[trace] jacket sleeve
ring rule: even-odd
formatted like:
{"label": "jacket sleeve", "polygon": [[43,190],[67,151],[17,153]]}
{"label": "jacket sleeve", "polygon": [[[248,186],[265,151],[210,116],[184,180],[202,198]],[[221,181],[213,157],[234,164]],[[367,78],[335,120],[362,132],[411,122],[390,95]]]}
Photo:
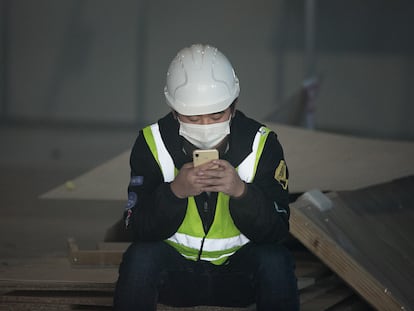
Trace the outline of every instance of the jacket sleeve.
{"label": "jacket sleeve", "polygon": [[141,131],[135,142],[131,152],[130,158],[131,178],[128,187],[128,202],[126,207],[124,216],[126,224],[132,231],[133,239],[143,241],[152,241],[163,240],[169,237],[176,232],[184,217],[186,210],[187,200],[177,198],[172,192],[169,183],[164,182],[161,170],[150,150]]}
{"label": "jacket sleeve", "polygon": [[275,133],[271,132],[268,137],[261,157],[259,161],[255,177],[252,183],[248,183],[245,195],[238,199],[232,198],[230,201],[230,211],[234,221],[239,230],[252,241],[257,243],[266,242],[280,242],[287,238],[289,234],[289,218],[290,214],[289,205],[288,178],[288,172],[282,148]]}

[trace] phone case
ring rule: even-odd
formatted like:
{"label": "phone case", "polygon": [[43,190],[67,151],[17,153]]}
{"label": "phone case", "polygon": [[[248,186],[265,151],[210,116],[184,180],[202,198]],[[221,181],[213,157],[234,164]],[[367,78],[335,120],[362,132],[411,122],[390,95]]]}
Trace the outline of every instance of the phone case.
{"label": "phone case", "polygon": [[218,151],[219,150],[214,149],[210,149],[204,150],[198,149],[193,151],[193,162],[195,167],[208,162],[212,160],[217,159],[219,158]]}

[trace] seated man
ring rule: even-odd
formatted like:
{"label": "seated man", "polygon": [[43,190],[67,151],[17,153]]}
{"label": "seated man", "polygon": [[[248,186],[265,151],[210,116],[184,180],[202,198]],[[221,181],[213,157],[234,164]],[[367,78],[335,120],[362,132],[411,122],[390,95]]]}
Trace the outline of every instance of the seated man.
{"label": "seated man", "polygon": [[[283,244],[289,233],[289,212],[288,173],[282,148],[274,132],[236,109],[240,89],[238,80],[232,66],[226,57],[214,47],[206,45],[194,45],[180,51],[171,63],[168,71],[165,92],[166,102],[173,110],[156,123],[141,130],[132,149],[130,160],[131,172],[125,216],[126,225],[132,230],[133,242],[123,256],[114,298],[114,310],[156,310],[157,302],[179,307],[201,305],[228,306],[247,306],[255,303],[258,310],[300,310],[293,258]],[[195,167],[192,158],[194,149],[218,149],[220,158]]]}

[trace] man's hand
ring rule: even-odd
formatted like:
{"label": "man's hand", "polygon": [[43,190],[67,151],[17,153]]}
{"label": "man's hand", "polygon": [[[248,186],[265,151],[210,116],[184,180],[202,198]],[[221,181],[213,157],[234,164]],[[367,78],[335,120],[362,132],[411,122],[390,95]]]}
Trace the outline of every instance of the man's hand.
{"label": "man's hand", "polygon": [[244,194],[246,185],[240,178],[234,167],[228,162],[224,160],[213,160],[207,164],[199,167],[200,168],[196,173],[197,178],[195,180],[195,184],[200,187],[203,192],[222,192],[233,197],[239,197]]}
{"label": "man's hand", "polygon": [[171,184],[171,189],[176,196],[180,198],[184,198],[201,194],[203,192],[222,192],[233,197],[239,197],[243,195],[246,185],[240,178],[235,169],[230,163],[224,160],[214,160],[194,168],[193,163],[185,163]]}
{"label": "man's hand", "polygon": [[[191,163],[187,163],[183,165],[178,174],[170,185],[172,191],[177,197],[182,198],[186,198],[190,196],[195,196],[201,194],[203,191],[200,185],[196,183],[197,175],[199,168],[194,168],[192,161]],[[202,167],[206,165],[206,164],[199,166]]]}

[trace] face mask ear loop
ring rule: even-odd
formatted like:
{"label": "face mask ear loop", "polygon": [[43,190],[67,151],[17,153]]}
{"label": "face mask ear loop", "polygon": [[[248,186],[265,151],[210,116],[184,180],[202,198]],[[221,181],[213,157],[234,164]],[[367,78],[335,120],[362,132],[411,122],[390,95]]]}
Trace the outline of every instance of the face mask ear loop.
{"label": "face mask ear loop", "polygon": [[233,117],[234,119],[234,113],[232,113],[229,118],[229,128],[231,128]]}

